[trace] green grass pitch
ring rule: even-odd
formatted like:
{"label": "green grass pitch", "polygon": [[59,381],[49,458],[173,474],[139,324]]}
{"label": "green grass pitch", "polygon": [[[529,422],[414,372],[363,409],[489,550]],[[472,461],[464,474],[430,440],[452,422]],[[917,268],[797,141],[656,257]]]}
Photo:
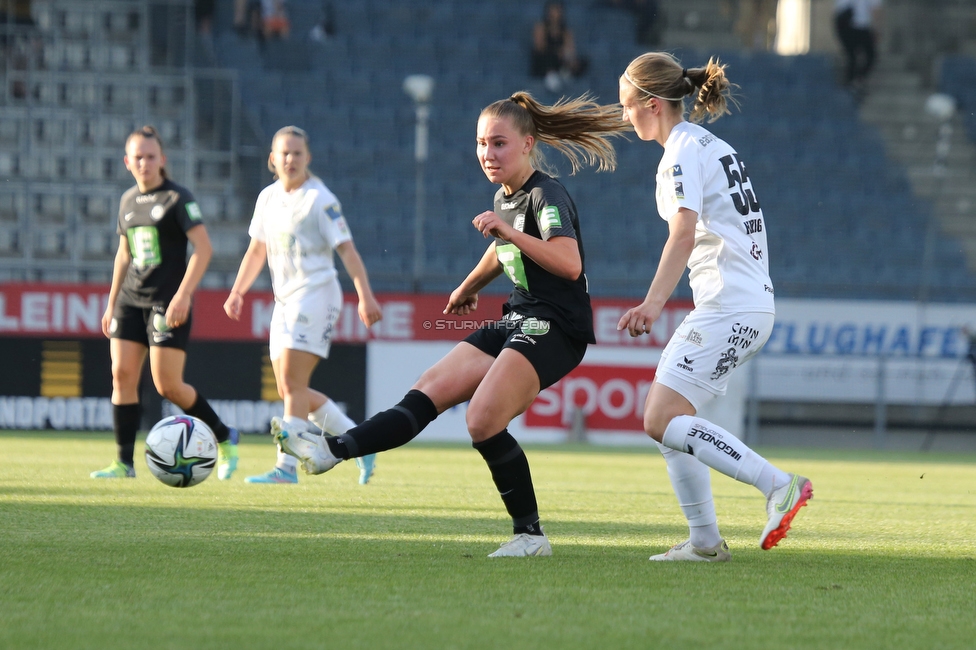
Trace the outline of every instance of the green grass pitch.
{"label": "green grass pitch", "polygon": [[510,534],[510,523],[480,456],[469,447],[415,444],[381,455],[372,484],[359,487],[352,462],[293,486],[247,485],[244,476],[269,470],[274,456],[269,437],[247,437],[241,444],[241,468],[230,482],[214,477],[183,491],[159,484],[147,471],[139,438],[135,480],[92,480],[87,475],[112,460],[115,445],[107,434],[0,433],[0,648],[152,649],[435,648],[972,648],[976,633],[976,456],[765,450],[777,465],[812,478],[816,497],[798,514],[788,538],[769,553],[758,549],[758,537],[765,521],[764,500],[754,489],[713,474],[719,522],[734,556],[728,564],[650,563],[646,558],[687,537],[684,524],[657,451],[576,446],[528,446],[543,521],[555,550],[552,558],[486,559]]}

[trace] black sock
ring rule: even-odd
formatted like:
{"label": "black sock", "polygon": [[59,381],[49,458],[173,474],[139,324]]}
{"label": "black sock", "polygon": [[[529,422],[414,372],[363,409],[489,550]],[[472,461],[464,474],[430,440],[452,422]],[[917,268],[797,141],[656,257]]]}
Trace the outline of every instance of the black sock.
{"label": "black sock", "polygon": [[337,437],[327,437],[326,441],[332,453],[338,458],[345,459],[363,456],[395,448],[404,445],[417,436],[438,414],[435,406],[428,396],[417,390],[410,390],[396,406],[375,415]]}
{"label": "black sock", "polygon": [[117,444],[118,456],[119,461],[131,467],[134,466],[134,449],[137,433],[141,420],[141,406],[139,402],[130,404],[113,405],[113,424],[115,439]]}
{"label": "black sock", "polygon": [[196,400],[192,406],[183,410],[186,414],[200,419],[212,430],[218,443],[224,442],[229,439],[230,433],[226,425],[223,423],[204,397],[198,391]]}
{"label": "black sock", "polygon": [[513,534],[527,533],[534,535],[543,535],[539,520],[538,509],[527,458],[518,443],[505,428],[490,439],[472,444],[479,451],[488,465],[497,488],[509,514],[513,519]]}

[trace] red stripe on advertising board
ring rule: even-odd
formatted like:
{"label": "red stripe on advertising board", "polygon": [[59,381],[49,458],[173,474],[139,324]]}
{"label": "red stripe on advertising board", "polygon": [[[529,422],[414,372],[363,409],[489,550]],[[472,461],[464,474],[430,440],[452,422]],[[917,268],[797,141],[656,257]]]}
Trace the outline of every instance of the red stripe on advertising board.
{"label": "red stripe on advertising board", "polygon": [[[369,330],[358,319],[356,294],[346,294],[334,337],[335,342],[364,342],[368,340],[405,341],[430,341],[461,340],[484,322],[499,318],[506,295],[481,295],[478,310],[466,317],[446,316],[442,312],[449,296],[433,294],[379,294],[377,298],[383,307],[384,319]],[[0,284],[0,334],[7,336],[36,336],[70,338],[102,337],[101,320],[107,303],[109,287],[101,285],[25,283]],[[248,292],[241,321],[232,321],[222,310],[228,292],[200,289],[194,295],[193,338],[197,340],[230,341],[266,340],[274,301],[271,292]],[[637,301],[626,299],[593,299],[594,325],[598,344],[662,348],[683,317],[693,308],[690,301],[670,302],[649,335],[634,339],[616,329],[617,320]]]}

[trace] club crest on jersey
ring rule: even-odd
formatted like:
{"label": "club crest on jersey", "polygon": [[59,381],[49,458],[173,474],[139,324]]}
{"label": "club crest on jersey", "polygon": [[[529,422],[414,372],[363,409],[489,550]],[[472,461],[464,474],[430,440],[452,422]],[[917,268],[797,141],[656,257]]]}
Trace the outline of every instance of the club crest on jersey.
{"label": "club crest on jersey", "polygon": [[161,205],[156,204],[152,209],[150,214],[151,218],[155,221],[159,221],[163,217],[165,213],[165,208]]}
{"label": "club crest on jersey", "polygon": [[524,213],[520,213],[514,218],[513,226],[517,231],[524,232],[524,227],[525,217]]}

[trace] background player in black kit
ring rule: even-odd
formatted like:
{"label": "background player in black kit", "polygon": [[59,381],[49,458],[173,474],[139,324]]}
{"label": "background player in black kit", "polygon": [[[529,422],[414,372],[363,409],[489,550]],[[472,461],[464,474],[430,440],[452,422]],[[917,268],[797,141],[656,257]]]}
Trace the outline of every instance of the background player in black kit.
{"label": "background player in black kit", "polygon": [[526,410],[541,390],[562,378],[581,362],[588,343],[593,342],[592,315],[586,284],[583,248],[575,205],[561,184],[542,170],[547,168],[537,145],[541,141],[564,153],[575,171],[585,164],[596,164],[600,170],[612,170],[617,162],[610,137],[628,130],[615,107],[601,107],[585,96],[548,106],[539,104],[528,93],[519,92],[482,110],[477,129],[477,156],[488,179],[501,186],[494,199],[494,208],[475,217],[472,224],[492,242],[478,264],[452,294],[443,313],[465,315],[477,309],[478,292],[504,272],[515,284],[501,320],[481,327],[425,372],[399,404],[336,437],[311,439],[279,434],[278,441],[284,451],[301,459],[307,473],[323,473],[342,460],[396,448],[409,442],[444,410],[470,400],[465,418],[474,446],[485,460],[513,523],[514,537],[488,557],[551,555],[551,545],[542,530],[527,457],[506,428],[511,420]]}
{"label": "background player in black kit", "polygon": [[[153,127],[146,126],[130,134],[126,141],[124,162],[137,184],[122,195],[118,219],[119,247],[116,257],[107,308],[102,318],[102,331],[110,339],[113,381],[112,401],[114,429],[119,458],[103,470],[92,472],[91,478],[117,478],[134,477],[133,457],[135,440],[141,417],[138,389],[143,366],[148,352],[152,377],[158,393],[189,414],[202,420],[214,431],[218,444],[218,479],[229,479],[237,467],[237,432],[223,423],[203,396],[183,380],[187,344],[192,323],[191,310],[192,297],[212,256],[212,247],[198,206],[189,191],[166,178],[165,161],[161,140]],[[187,259],[187,243],[193,244],[193,254]]]}

